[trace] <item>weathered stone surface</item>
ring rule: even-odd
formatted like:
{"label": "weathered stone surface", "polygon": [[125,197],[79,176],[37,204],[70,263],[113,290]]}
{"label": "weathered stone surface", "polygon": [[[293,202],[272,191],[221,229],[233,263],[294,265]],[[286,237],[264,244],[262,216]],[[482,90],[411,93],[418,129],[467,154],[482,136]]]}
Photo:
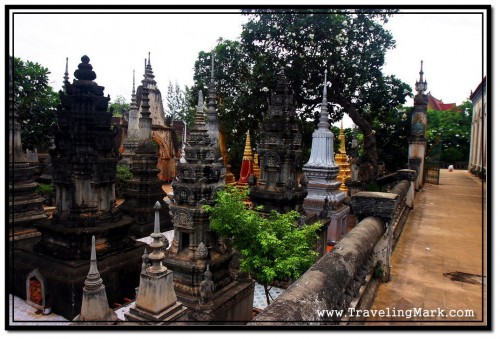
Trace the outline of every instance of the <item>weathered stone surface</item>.
{"label": "weathered stone surface", "polygon": [[376,216],[382,218],[387,221],[391,220],[398,203],[399,195],[394,193],[374,192],[363,191],[357,193],[351,197],[350,205],[355,215],[359,218],[363,218],[369,216]]}
{"label": "weathered stone surface", "polygon": [[384,222],[381,218],[368,217],[358,224],[353,230],[340,240],[333,251],[325,255],[295,282],[249,324],[254,326],[265,325],[303,325],[308,323],[313,324],[337,324],[340,318],[320,316],[317,311],[324,310],[344,309],[348,304],[349,294],[356,294],[360,286],[356,285],[356,281],[361,281],[370,269],[362,269],[366,266],[372,267],[371,255],[376,244],[384,233]]}

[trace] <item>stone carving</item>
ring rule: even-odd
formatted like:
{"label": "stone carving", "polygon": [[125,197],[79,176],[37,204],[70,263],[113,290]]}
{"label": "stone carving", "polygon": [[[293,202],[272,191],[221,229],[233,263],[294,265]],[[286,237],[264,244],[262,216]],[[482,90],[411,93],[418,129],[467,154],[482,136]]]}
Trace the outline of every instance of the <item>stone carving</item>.
{"label": "stone carving", "polygon": [[208,305],[212,306],[213,304],[213,294],[215,290],[214,282],[212,280],[212,274],[209,269],[209,267],[207,264],[207,268],[204,274],[204,280],[201,282],[200,287],[200,305],[204,305],[202,306]]}
{"label": "stone carving", "polygon": [[196,259],[204,259],[208,258],[209,253],[207,248],[203,242],[200,242],[196,251],[195,256]]}

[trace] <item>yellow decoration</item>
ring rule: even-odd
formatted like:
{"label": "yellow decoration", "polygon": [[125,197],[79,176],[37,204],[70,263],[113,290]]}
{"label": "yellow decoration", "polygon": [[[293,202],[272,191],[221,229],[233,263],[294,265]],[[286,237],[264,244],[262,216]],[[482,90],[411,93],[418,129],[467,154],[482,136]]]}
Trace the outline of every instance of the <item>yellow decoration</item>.
{"label": "yellow decoration", "polygon": [[339,171],[338,178],[341,178],[342,184],[340,190],[347,193],[348,192],[348,188],[345,184],[346,181],[350,179],[350,165],[348,161],[347,162],[347,157],[345,145],[345,136],[343,128],[343,124],[341,121],[341,125],[339,138],[341,142],[340,146],[339,153],[335,155],[335,162],[339,167]]}

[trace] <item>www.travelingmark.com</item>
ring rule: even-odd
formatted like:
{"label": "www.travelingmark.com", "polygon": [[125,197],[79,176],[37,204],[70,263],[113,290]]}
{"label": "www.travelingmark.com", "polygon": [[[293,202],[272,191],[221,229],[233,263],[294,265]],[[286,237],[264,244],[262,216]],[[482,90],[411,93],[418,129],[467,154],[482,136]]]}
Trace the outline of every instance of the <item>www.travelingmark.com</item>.
{"label": "www.travelingmark.com", "polygon": [[408,319],[421,317],[428,318],[473,318],[475,315],[473,310],[451,310],[447,311],[441,308],[431,309],[424,309],[420,307],[419,308],[415,307],[415,308],[403,310],[401,309],[389,308],[378,310],[368,310],[349,308],[346,311],[342,310],[317,310],[317,315],[321,317],[336,317],[341,318],[345,316],[352,317],[361,317],[366,318],[371,317],[394,318],[404,318]]}

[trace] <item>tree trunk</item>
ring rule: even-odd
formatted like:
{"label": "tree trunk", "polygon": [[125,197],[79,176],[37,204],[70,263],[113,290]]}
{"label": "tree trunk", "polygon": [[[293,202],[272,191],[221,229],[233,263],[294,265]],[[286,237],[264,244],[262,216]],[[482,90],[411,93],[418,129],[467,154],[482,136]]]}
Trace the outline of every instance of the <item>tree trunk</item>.
{"label": "tree trunk", "polygon": [[359,127],[363,134],[363,142],[364,152],[367,162],[361,164],[361,167],[359,175],[362,182],[367,183],[376,179],[378,175],[378,158],[376,146],[376,139],[375,132],[372,128],[370,123],[365,119],[354,106],[351,104],[344,106],[348,114],[355,124]]}
{"label": "tree trunk", "polygon": [[267,304],[270,305],[270,299],[268,286],[269,285],[265,284],[263,285],[267,301]]}

